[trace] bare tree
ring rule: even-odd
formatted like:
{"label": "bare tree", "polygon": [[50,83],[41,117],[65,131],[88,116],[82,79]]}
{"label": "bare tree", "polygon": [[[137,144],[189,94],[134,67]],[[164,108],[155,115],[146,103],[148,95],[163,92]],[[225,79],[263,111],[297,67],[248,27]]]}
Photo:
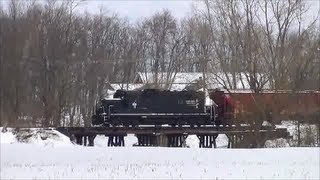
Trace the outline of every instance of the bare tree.
{"label": "bare tree", "polygon": [[181,54],[185,51],[184,44],[184,38],[183,34],[179,32],[179,28],[177,23],[169,11],[166,10],[160,13],[156,13],[153,17],[144,21],[141,27],[146,34],[147,51],[145,51],[146,55],[144,61],[145,72],[152,72],[153,76],[148,78],[152,78],[152,82],[157,88],[161,87],[160,84],[165,84],[164,88],[169,88],[174,78],[177,71],[179,70],[181,62]]}
{"label": "bare tree", "polygon": [[[24,122],[32,122],[42,126],[79,125],[89,126],[95,102],[106,95],[108,84],[117,83],[128,85],[138,72],[152,73],[151,81],[159,88],[170,89],[178,72],[202,72],[204,81],[203,85],[205,89],[211,77],[227,89],[244,88],[249,87],[256,95],[255,99],[258,104],[263,103],[259,95],[263,88],[300,90],[307,89],[319,89],[319,69],[317,65],[319,57],[319,30],[314,21],[304,26],[303,15],[308,10],[302,1],[281,1],[226,0],[203,1],[204,8],[179,22],[168,10],[156,13],[151,17],[133,24],[115,14],[102,12],[94,15],[77,13],[76,9],[81,5],[81,1],[47,1],[43,4],[36,1],[23,1],[11,0],[7,9],[0,6],[0,123],[15,126]],[[257,113],[264,118],[266,105],[260,104]]]}

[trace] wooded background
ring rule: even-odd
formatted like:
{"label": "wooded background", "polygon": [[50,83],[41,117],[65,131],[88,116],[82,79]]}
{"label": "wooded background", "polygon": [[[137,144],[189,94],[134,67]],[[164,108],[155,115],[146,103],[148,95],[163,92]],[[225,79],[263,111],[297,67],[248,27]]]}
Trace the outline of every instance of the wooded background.
{"label": "wooded background", "polygon": [[[157,75],[164,72],[168,75],[179,72],[202,72],[205,81],[206,73],[229,73],[233,75],[225,80],[225,87],[231,89],[235,88],[236,78],[239,74],[249,81],[252,91],[259,93],[267,82],[271,82],[271,89],[292,90],[320,90],[320,38],[319,17],[313,18],[306,16],[308,8],[304,0],[293,0],[289,1],[281,0],[224,0],[202,1],[202,6],[194,9],[193,13],[181,20],[177,20],[168,10],[164,10],[133,24],[111,12],[94,14],[82,13],[76,13],[76,9],[81,5],[80,1],[48,1],[41,3],[34,1],[21,1],[13,0],[8,3],[8,8],[0,7],[0,126],[7,124],[15,125],[23,120],[45,126],[61,126],[90,125],[90,119],[96,101],[105,95],[105,90],[108,83],[130,83],[138,72],[152,72]],[[157,77],[154,82],[158,82]]]}

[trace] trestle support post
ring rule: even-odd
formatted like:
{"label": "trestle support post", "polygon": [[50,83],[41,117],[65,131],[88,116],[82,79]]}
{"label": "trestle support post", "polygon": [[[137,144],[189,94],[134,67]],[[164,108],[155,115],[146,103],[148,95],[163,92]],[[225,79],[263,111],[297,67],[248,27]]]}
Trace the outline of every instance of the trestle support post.
{"label": "trestle support post", "polygon": [[157,141],[157,137],[156,135],[140,134],[138,135],[136,135],[136,136],[138,140],[138,144],[134,146],[159,146],[159,143]]}
{"label": "trestle support post", "polygon": [[216,143],[216,139],[218,136],[218,134],[210,135],[204,135],[200,134],[202,135],[197,135],[197,136],[199,140],[199,148],[215,148],[217,147]]}
{"label": "trestle support post", "polygon": [[112,147],[115,146],[113,147],[125,146],[124,137],[124,135],[105,135],[108,137],[108,141],[107,145],[108,147]]}
{"label": "trestle support post", "polygon": [[188,135],[182,134],[169,134],[171,135],[167,135],[168,143],[168,145],[166,146],[171,147],[185,147],[186,145],[186,139]]}

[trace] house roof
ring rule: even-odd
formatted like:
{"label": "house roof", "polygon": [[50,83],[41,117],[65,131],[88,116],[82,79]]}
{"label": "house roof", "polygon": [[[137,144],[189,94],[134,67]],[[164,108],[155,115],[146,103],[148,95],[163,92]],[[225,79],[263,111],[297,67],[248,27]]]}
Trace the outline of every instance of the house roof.
{"label": "house roof", "polygon": [[[250,85],[246,77],[246,73],[237,73],[233,79],[232,73],[206,73],[206,84],[208,89],[223,88],[227,87],[229,89],[250,89]],[[182,90],[188,85],[196,83],[199,79],[203,77],[203,73],[173,73],[169,75],[166,73],[158,73],[158,84],[172,84],[170,89],[178,90]],[[155,73],[146,72],[148,73],[139,72],[136,77],[134,82],[137,82],[145,84],[150,84],[155,83]],[[263,88],[270,88],[270,84],[264,76],[266,76],[262,74],[258,74],[258,78],[263,81],[267,81]],[[234,79],[235,79],[236,88],[234,86]]]}
{"label": "house roof", "polygon": [[[204,75],[201,73],[171,73],[169,74],[165,72],[163,73],[159,73],[158,76],[158,82],[163,83],[167,82],[168,81],[172,81],[172,84],[186,84],[190,83],[195,80],[198,79]],[[155,79],[155,74],[150,72],[145,73],[141,72],[138,72],[136,79],[140,78],[143,83],[154,83]]]}

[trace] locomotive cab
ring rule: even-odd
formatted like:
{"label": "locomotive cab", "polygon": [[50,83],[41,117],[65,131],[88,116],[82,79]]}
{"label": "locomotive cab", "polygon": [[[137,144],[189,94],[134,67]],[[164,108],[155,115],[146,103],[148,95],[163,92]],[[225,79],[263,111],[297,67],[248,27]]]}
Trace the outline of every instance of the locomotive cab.
{"label": "locomotive cab", "polygon": [[100,125],[108,122],[108,118],[110,118],[111,111],[114,109],[116,109],[121,106],[122,100],[117,98],[118,99],[103,99],[99,101],[96,105],[96,111],[94,115],[92,117],[92,124],[95,125]]}

